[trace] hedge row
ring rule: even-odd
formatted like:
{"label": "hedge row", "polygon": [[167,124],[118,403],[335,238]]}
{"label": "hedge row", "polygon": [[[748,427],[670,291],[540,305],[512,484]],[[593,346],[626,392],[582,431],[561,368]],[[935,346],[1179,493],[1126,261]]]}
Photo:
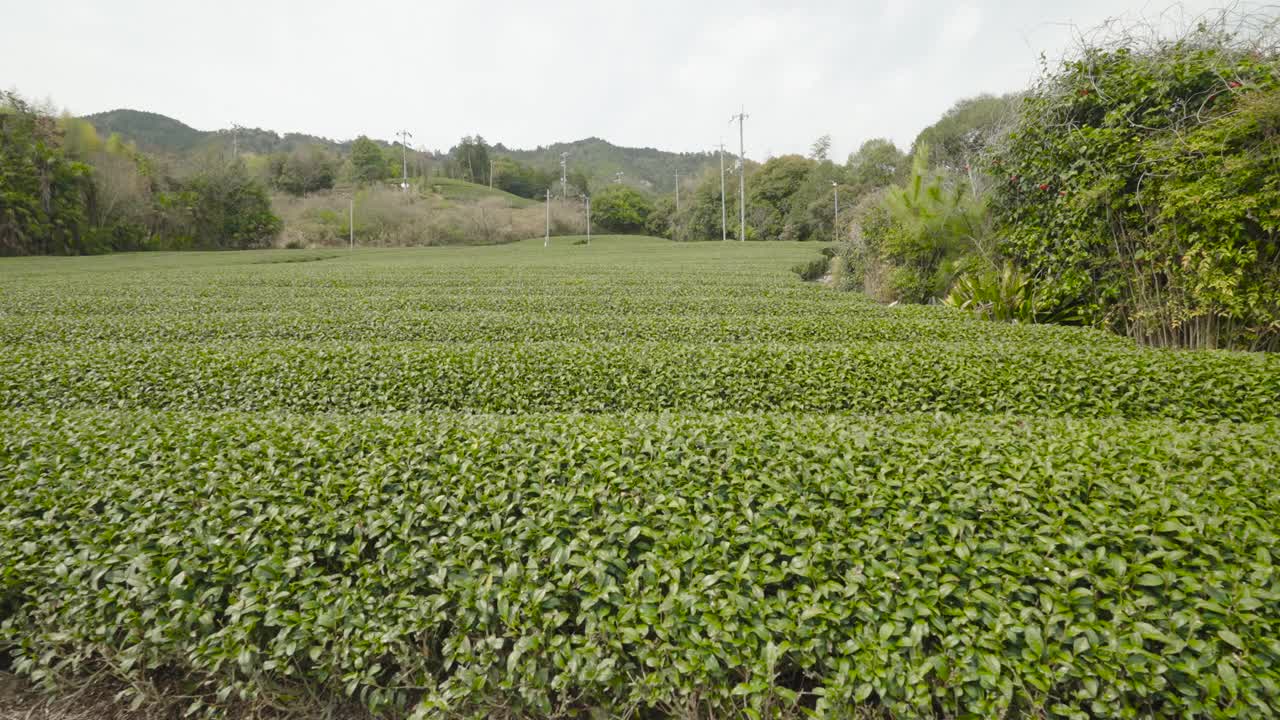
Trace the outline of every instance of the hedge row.
{"label": "hedge row", "polygon": [[1280,416],[1280,356],[1227,353],[1172,353],[1117,346],[1091,348],[1045,342],[873,343],[847,345],[530,343],[526,344],[325,344],[275,343],[18,345],[0,348],[0,408],[49,409],[69,407],[316,412],[383,412],[452,409],[472,412],[781,411],[840,413],[880,413],[930,411],[1255,420]]}

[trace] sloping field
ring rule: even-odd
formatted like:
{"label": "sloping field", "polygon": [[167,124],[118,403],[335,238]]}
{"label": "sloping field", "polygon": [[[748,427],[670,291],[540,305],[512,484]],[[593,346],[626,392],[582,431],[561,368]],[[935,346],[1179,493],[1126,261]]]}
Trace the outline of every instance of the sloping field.
{"label": "sloping field", "polygon": [[674,244],[646,238],[616,237],[492,247],[310,254],[285,251],[0,261],[0,660],[17,673],[62,690],[103,671],[150,704],[149,682],[194,712],[281,707],[305,713],[352,701],[389,717],[795,717],[1275,717],[1280,707],[1280,357],[1152,351],[1092,330],[987,324],[941,307],[889,308],[799,281],[788,269],[817,251],[800,244]]}

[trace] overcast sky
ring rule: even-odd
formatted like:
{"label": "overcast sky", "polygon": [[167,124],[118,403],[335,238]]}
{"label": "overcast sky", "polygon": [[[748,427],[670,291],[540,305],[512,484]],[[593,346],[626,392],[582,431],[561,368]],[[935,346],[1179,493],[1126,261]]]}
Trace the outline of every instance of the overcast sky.
{"label": "overcast sky", "polygon": [[[345,139],[364,134],[389,140],[402,127],[413,132],[413,144],[445,150],[466,133],[521,149],[595,135],[621,145],[681,150],[710,149],[722,138],[736,150],[737,135],[727,122],[740,105],[747,107],[746,146],[749,157],[806,151],[815,137],[832,134],[835,157],[843,157],[867,138],[885,136],[904,146],[958,99],[977,93],[1021,90],[1035,76],[1041,51],[1054,59],[1072,44],[1074,28],[1090,28],[1113,16],[1154,17],[1167,13],[1168,1],[1114,0],[1014,0],[993,3],[965,0],[791,1],[647,0],[641,3],[424,0],[333,2],[138,0],[0,0],[0,85],[80,114],[125,107],[164,113],[206,131],[238,124]],[[1224,3],[1188,0],[1179,13],[1189,17]]]}

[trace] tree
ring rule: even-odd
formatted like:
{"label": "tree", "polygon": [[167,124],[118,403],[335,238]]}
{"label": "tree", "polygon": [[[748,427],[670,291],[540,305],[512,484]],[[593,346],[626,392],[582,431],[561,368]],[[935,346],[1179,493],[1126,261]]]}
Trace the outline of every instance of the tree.
{"label": "tree", "polygon": [[626,185],[614,184],[592,197],[592,218],[602,229],[619,233],[638,233],[644,231],[650,215],[654,209],[653,203],[645,195]]}
{"label": "tree", "polygon": [[191,215],[194,221],[193,234],[196,246],[207,249],[245,249],[269,247],[281,228],[281,220],[272,213],[270,200],[264,187],[250,176],[241,162],[237,162],[207,167],[191,179],[187,186]]}
{"label": "tree", "polygon": [[816,161],[822,162],[828,160],[828,156],[832,145],[832,138],[830,134],[825,134],[814,141],[811,147],[810,158]]}
{"label": "tree", "polygon": [[388,177],[388,167],[380,147],[366,136],[362,135],[355,140],[352,146],[351,157],[354,177],[358,182],[367,183],[377,182]]}
{"label": "tree", "polygon": [[935,165],[968,173],[979,161],[982,155],[1004,135],[1015,117],[1019,95],[996,96],[985,94],[976,97],[960,100],[937,122],[921,131],[912,145],[912,152],[924,145],[929,146],[931,160]]}
{"label": "tree", "polygon": [[[685,237],[691,240],[720,240],[722,236],[721,186],[718,166],[707,170],[696,185],[688,200],[682,195],[682,210],[680,224]],[[738,198],[735,183],[727,186],[726,211],[729,237],[737,236]]]}
{"label": "tree", "polygon": [[817,163],[799,155],[785,155],[770,159],[748,179],[749,209],[751,216],[749,223],[762,238],[773,240],[785,238],[795,239],[795,230],[788,227],[787,222],[792,210],[792,199],[796,192]]}
{"label": "tree", "polygon": [[542,198],[546,190],[559,180],[549,172],[528,166],[508,157],[494,157],[493,162],[494,186],[503,190],[522,197],[537,199]]}
{"label": "tree", "polygon": [[856,153],[849,155],[847,164],[848,180],[851,185],[862,187],[865,192],[887,187],[897,181],[910,165],[906,156],[888,139],[878,138],[865,141]]}
{"label": "tree", "polygon": [[87,194],[91,189],[91,168],[71,158],[64,152],[62,131],[55,119],[39,112],[14,93],[4,92],[0,94],[0,254],[48,253],[73,254],[92,251],[85,243]]}
{"label": "tree", "polygon": [[890,187],[883,191],[879,205],[868,208],[862,217],[858,243],[854,249],[854,267],[862,274],[861,283],[865,289],[868,274],[887,275],[884,298],[913,303],[923,303],[939,297],[947,291],[965,259],[980,257],[988,231],[986,200],[969,194],[964,176],[930,168],[928,145],[922,145],[917,149],[909,179],[905,184]]}
{"label": "tree", "polygon": [[465,136],[450,152],[450,164],[453,176],[471,182],[481,184],[488,184],[490,171],[490,160],[488,147],[483,137],[478,134],[474,136]]}
{"label": "tree", "polygon": [[657,198],[645,224],[645,232],[649,235],[671,239],[675,239],[674,235],[675,223],[675,214],[674,200],[671,196],[663,194]]}
{"label": "tree", "polygon": [[295,149],[288,153],[274,153],[268,159],[268,174],[270,185],[285,192],[299,196],[333,187],[337,171],[337,159],[319,146],[312,145]]}

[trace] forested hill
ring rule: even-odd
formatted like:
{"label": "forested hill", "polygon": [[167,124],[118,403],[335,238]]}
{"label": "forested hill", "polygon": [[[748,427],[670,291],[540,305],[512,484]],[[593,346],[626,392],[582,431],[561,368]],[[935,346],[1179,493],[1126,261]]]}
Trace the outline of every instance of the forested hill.
{"label": "forested hill", "polygon": [[562,153],[568,153],[569,171],[582,171],[594,184],[613,181],[621,171],[623,182],[655,191],[670,190],[674,187],[676,173],[685,178],[694,179],[713,163],[719,165],[715,152],[678,153],[649,148],[635,148],[621,147],[599,138],[592,137],[572,142],[554,144],[532,150],[513,150],[498,144],[493,147],[493,154],[500,156],[507,156],[524,164],[539,168],[558,167]]}
{"label": "forested hill", "polygon": [[[558,177],[561,153],[568,153],[569,171],[576,175],[585,174],[594,188],[616,180],[619,171],[627,184],[656,191],[669,191],[674,185],[676,173],[691,180],[718,161],[714,153],[678,153],[649,148],[630,148],[617,146],[602,139],[593,137],[572,142],[554,144],[531,150],[510,149],[499,143],[491,147],[492,155],[510,158]],[[84,116],[104,138],[114,134],[148,152],[174,156],[182,156],[217,148],[230,147],[233,133],[230,129],[207,131],[197,130],[176,119],[161,114],[131,109],[118,109]],[[291,151],[308,146],[320,146],[344,156],[350,150],[350,143],[299,133],[278,134],[272,131],[255,128],[240,128],[235,135],[240,151],[262,155]],[[377,141],[382,147],[393,147],[391,142]]]}
{"label": "forested hill", "polygon": [[[191,127],[173,118],[157,113],[128,109],[118,109],[84,116],[104,138],[116,133],[124,140],[133,142],[143,151],[173,155],[183,155],[208,149],[232,145],[232,130],[201,131]],[[299,133],[287,133],[282,136],[272,131],[255,128],[239,128],[235,139],[241,150],[264,155],[276,152],[289,152],[300,147],[318,145],[334,151],[343,151],[349,147],[350,142],[338,142],[325,138]]]}

